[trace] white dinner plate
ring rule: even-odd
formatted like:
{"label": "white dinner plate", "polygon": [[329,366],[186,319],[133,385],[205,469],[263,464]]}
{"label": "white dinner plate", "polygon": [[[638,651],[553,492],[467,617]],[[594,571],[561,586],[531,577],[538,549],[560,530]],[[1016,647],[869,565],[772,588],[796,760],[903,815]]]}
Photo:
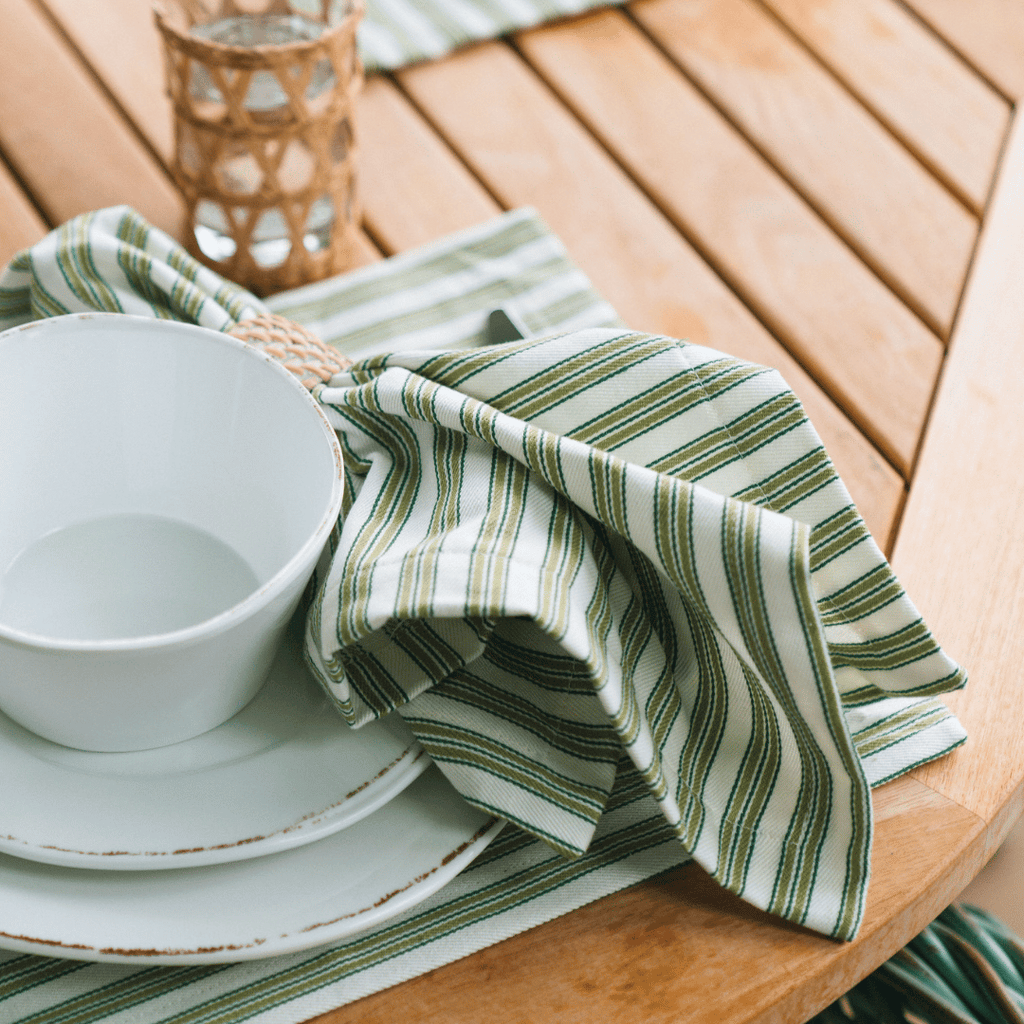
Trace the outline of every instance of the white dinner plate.
{"label": "white dinner plate", "polygon": [[350,826],[386,803],[423,773],[431,762],[398,714],[351,730],[302,664],[297,637],[289,633],[264,687],[250,704],[225,724],[199,737],[167,747],[133,753],[94,753],[75,750],[43,740],[0,714],[0,853],[65,867],[107,869],[173,869],[223,863],[263,856],[308,843]]}
{"label": "white dinner plate", "polygon": [[463,870],[499,831],[503,822],[471,807],[433,765],[428,772],[369,817],[320,841],[266,857],[191,869],[153,872],[84,871],[0,855],[0,949],[80,960],[143,964],[212,964],[257,959],[319,946],[354,935],[417,905]]}

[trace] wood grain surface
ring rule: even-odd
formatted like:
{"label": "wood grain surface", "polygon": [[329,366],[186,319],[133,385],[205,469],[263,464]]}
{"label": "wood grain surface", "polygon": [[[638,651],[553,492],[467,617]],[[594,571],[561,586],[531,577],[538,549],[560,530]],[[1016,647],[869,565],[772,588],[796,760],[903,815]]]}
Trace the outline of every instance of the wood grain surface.
{"label": "wood grain surface", "polygon": [[976,70],[1012,101],[1024,96],[1024,62],[1019,58],[1024,49],[1024,7],[1015,0],[971,0],[970,4],[958,0],[910,0],[908,6],[914,11],[955,50],[971,63]]}
{"label": "wood grain surface", "polygon": [[1024,433],[1021,429],[1021,383],[1024,379],[1024,180],[1024,119],[1017,117],[1007,150],[902,524],[892,564],[940,641],[972,674],[967,689],[947,699],[971,734],[966,747],[920,770],[919,778],[989,821],[1001,815],[1016,817],[1024,806],[1020,782],[1024,767],[1024,732],[1020,724],[1021,692],[1020,666],[1024,663],[1024,552]]}
{"label": "wood grain surface", "polygon": [[776,21],[752,0],[634,0],[629,10],[665,50],[800,192],[838,235],[941,337],[948,332],[978,227],[975,217]]}
{"label": "wood grain surface", "polygon": [[804,44],[826,69],[942,181],[977,214],[984,212],[1010,113],[1008,102],[906,7],[884,0],[762,0],[765,6]]}
{"label": "wood grain surface", "polygon": [[[971,733],[966,747],[876,791],[872,879],[866,921],[856,942],[842,945],[769,917],[732,898],[692,865],[653,879],[418,978],[317,1018],[322,1023],[625,1021],[683,1024],[801,1024],[903,945],[965,887],[1024,808],[1024,734],[1019,726],[1017,668],[1024,660],[1024,530],[1024,435],[1019,410],[1024,364],[1024,120],[1010,126],[1012,104],[1024,91],[1024,5],[1012,0],[631,0],[625,6],[547,25],[368,81],[359,105],[363,263],[401,252],[521,205],[536,208],[576,262],[631,327],[690,339],[778,369],[799,395],[860,509],[938,638],[972,673],[968,688],[948,700]],[[147,1],[0,0],[7,49],[0,84],[0,263],[75,213],[124,202],[181,239],[180,202],[165,172],[173,141],[160,47]]]}
{"label": "wood grain surface", "polygon": [[182,203],[165,172],[92,75],[54,27],[31,0],[0,0],[0,20],[6,37],[19,42],[7,50],[4,62],[4,84],[0,94],[0,149],[50,223],[55,224],[95,208],[127,203],[157,226],[176,234],[181,230]]}
{"label": "wood grain surface", "polygon": [[6,165],[0,162],[0,266],[5,265],[21,249],[32,244],[45,233],[46,225],[26,194],[21,188]]}
{"label": "wood grain surface", "polygon": [[[909,469],[942,357],[939,341],[862,263],[759,155],[616,9],[590,15],[576,25],[553,26],[521,34],[519,43],[571,106],[679,228],[707,254],[715,268],[901,472]],[[458,74],[445,75],[443,67],[431,65],[420,73],[419,93],[426,78],[434,89],[453,81],[440,104],[447,113],[446,128],[482,158],[493,151],[495,122],[482,123],[454,113]],[[520,75],[511,64],[507,76],[489,78],[487,99],[511,104]],[[640,244],[645,240],[645,224],[634,227]]]}

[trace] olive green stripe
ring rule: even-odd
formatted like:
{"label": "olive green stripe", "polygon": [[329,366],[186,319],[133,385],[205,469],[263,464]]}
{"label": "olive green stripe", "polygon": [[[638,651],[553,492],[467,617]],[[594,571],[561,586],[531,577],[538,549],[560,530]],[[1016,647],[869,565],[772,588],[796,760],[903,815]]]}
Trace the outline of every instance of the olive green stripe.
{"label": "olive green stripe", "polygon": [[[542,717],[538,716],[536,707],[526,698],[515,692],[495,685],[471,671],[459,671],[452,674],[431,691],[431,711],[428,719],[444,724],[447,718],[439,718],[434,701],[443,701],[466,706],[493,716],[499,731],[507,723],[541,738],[548,747],[570,755],[581,761],[607,762],[611,754],[616,758],[623,747],[606,723],[590,724],[547,713]],[[421,715],[422,720],[427,720],[428,715]]]}
{"label": "olive green stripe", "polygon": [[908,721],[912,721],[922,715],[929,715],[936,710],[948,715],[951,714],[946,706],[941,702],[935,699],[925,699],[908,707],[900,709],[873,722],[852,734],[856,741],[870,741],[873,737],[901,727]]}
{"label": "olive green stripe", "polygon": [[[843,709],[832,677],[828,648],[820,629],[816,628],[816,605],[811,588],[806,585],[810,570],[807,527],[800,527],[799,557],[795,550],[790,561],[794,578],[794,589],[805,634],[808,638],[814,669],[814,679],[834,743],[833,749],[839,754],[850,786],[851,839],[847,849],[847,877],[842,891],[843,901],[839,909],[834,936],[847,939],[852,938],[858,929],[863,914],[872,828],[870,793],[854,748],[848,737]],[[814,861],[814,874],[808,880],[810,887],[816,881],[820,855],[825,841],[825,821],[818,824],[820,838]],[[830,766],[825,764],[831,805],[834,784]],[[805,905],[809,909],[811,891],[808,887]]]}
{"label": "olive green stripe", "polygon": [[837,623],[850,623],[867,618],[884,608],[902,599],[904,591],[894,576],[884,566],[880,566],[869,574],[822,600],[821,605],[822,622],[826,625]]}
{"label": "olive green stripe", "polygon": [[[667,377],[658,379],[654,386],[638,394],[631,395],[616,405],[602,410],[600,414],[574,428],[573,435],[577,439],[609,451],[651,432],[689,410],[706,402],[709,396],[707,383],[687,368]],[[731,368],[723,373],[729,387],[747,379],[748,375]],[[727,387],[715,389],[724,392]]]}
{"label": "olive green stripe", "polygon": [[[811,673],[833,741],[833,751],[838,754],[851,784],[854,818],[870,818],[869,795],[853,748],[846,737],[844,716],[832,677],[827,648],[818,625],[814,595],[810,584],[809,529],[801,525],[794,531],[798,541],[791,546],[790,565],[791,587],[795,597],[810,661]],[[816,813],[809,822],[801,874],[795,881],[791,899],[785,906],[794,919],[806,922],[832,817],[835,784],[831,766],[819,747],[812,750],[816,768],[815,781],[821,788]],[[853,892],[847,887],[844,891],[845,902],[838,913],[839,928],[849,928],[851,919],[859,921],[863,895],[859,886]],[[869,835],[855,822],[849,847],[856,848],[857,871],[861,870],[869,849]],[[806,730],[806,721],[800,719],[801,728]],[[852,937],[852,932],[846,932],[843,937]]]}
{"label": "olive green stripe", "polygon": [[934,642],[929,636],[912,643],[903,645],[896,649],[864,650],[855,645],[839,644],[830,644],[830,651],[834,666],[839,667],[855,667],[863,671],[893,671],[929,657],[937,652]]}
{"label": "olive green stripe", "polygon": [[[803,424],[804,415],[787,404],[773,398],[771,407],[747,414],[740,418],[750,423],[734,421],[666,455],[650,465],[657,471],[694,480],[700,480],[734,463],[750,457],[753,453],[776,441],[785,433]],[[755,486],[754,493],[760,493],[760,486]]]}
{"label": "olive green stripe", "polygon": [[702,618],[686,613],[696,653],[696,672],[697,682],[686,741],[681,754],[678,777],[681,791],[688,797],[682,814],[685,827],[682,836],[685,845],[691,850],[697,846],[705,821],[705,793],[713,774],[713,767],[725,736],[729,703],[728,686],[720,650],[711,631]]}
{"label": "olive green stripe", "polygon": [[781,750],[778,723],[759,687],[747,678],[751,724],[747,743],[722,815],[719,844],[719,866],[715,876],[725,888],[735,893],[743,892],[754,836],[754,828],[769,800],[781,765]]}
{"label": "olive green stripe", "polygon": [[115,981],[96,987],[32,1015],[19,1018],[19,1024],[89,1024],[106,1019],[117,1013],[126,1013],[135,1007],[203,982],[230,969],[231,965],[170,968],[166,967],[145,968]]}
{"label": "olive green stripe", "polygon": [[355,389],[346,396],[345,404],[332,407],[362,432],[376,438],[397,456],[388,469],[368,515],[356,532],[342,578],[348,582],[348,588],[339,604],[339,613],[334,627],[339,645],[354,643],[373,631],[366,617],[373,573],[361,571],[364,566],[372,566],[397,538],[411,515],[420,485],[421,455],[414,433],[401,421],[374,415],[366,406],[379,405],[371,387]]}
{"label": "olive green stripe", "polygon": [[331,662],[330,670],[332,678],[346,678],[367,706],[379,717],[390,712],[403,705],[408,699],[408,694],[398,685],[390,671],[368,650],[354,646],[342,647]]}
{"label": "olive green stripe", "polygon": [[655,845],[661,845],[671,836],[661,816],[656,816],[635,827],[610,833],[595,840],[585,861],[570,861],[549,854],[542,863],[519,870],[486,890],[466,896],[445,906],[442,918],[437,911],[420,912],[361,940],[357,939],[336,950],[326,950],[296,966],[219,997],[167,1020],[165,1024],[228,1024],[245,1019],[318,988],[324,987],[392,958],[409,953],[463,929],[514,910],[541,895],[574,885],[592,874]]}
{"label": "olive green stripe", "polygon": [[[721,530],[723,558],[734,611],[745,643],[760,676],[778,698],[780,688],[776,682],[784,673],[770,634],[763,604],[760,600],[759,555],[759,539],[756,516],[750,507],[731,501],[724,506]],[[764,814],[781,764],[781,751],[771,773],[747,785],[748,797],[741,819],[744,829],[752,829]],[[759,716],[765,719],[762,729],[770,732],[773,744],[780,744],[773,708],[760,694],[758,679],[747,666],[740,664]],[[746,873],[753,850],[753,831],[740,830],[732,855],[737,859],[732,884],[740,884]],[[797,798],[798,812],[803,810],[808,793],[806,785],[801,785]],[[783,703],[783,711],[791,713],[796,710]],[[784,860],[780,873],[784,875],[787,865]]]}
{"label": "olive green stripe", "polygon": [[390,624],[385,628],[390,641],[417,664],[426,677],[435,680],[441,680],[465,663],[464,658],[436,631],[429,618],[401,619],[392,629]]}
{"label": "olive green stripe", "polygon": [[[500,224],[499,231],[459,245],[458,250],[430,254],[394,273],[368,276],[353,283],[340,280],[338,291],[333,294],[319,292],[315,300],[309,303],[298,300],[289,303],[287,296],[274,304],[275,311],[303,323],[330,319],[340,313],[349,313],[363,306],[414,289],[435,287],[435,295],[443,294],[440,283],[446,277],[459,272],[475,259],[486,260],[507,255],[515,250],[550,237],[536,217],[525,217]],[[478,308],[477,292],[463,293],[451,300],[432,300],[428,309],[441,311],[456,307]],[[564,257],[552,256],[540,264],[531,267],[529,271],[541,281],[570,266]],[[484,289],[484,295],[499,291],[507,298],[508,284],[497,280]],[[386,310],[381,321],[389,327],[396,322]],[[372,325],[356,333],[378,330],[380,325]],[[438,323],[450,318],[450,314],[438,317]]]}
{"label": "olive green stripe", "polygon": [[[611,338],[593,345],[581,352],[547,364],[541,369],[501,391],[496,391],[489,396],[489,405],[520,419],[528,420],[547,410],[603,383],[643,360],[657,355],[665,349],[665,340],[644,335],[628,334]],[[473,377],[486,370],[490,370],[518,354],[519,347],[497,355],[487,350],[450,361],[446,370],[431,370],[431,376],[454,389],[464,386]]]}
{"label": "olive green stripe", "polygon": [[530,791],[532,795],[549,801],[568,813],[593,821],[603,808],[607,795],[604,788],[589,784],[583,779],[567,777],[510,746],[477,731],[417,716],[409,712],[403,718],[432,757],[474,768]]}
{"label": "olive green stripe", "polygon": [[[696,406],[718,397],[765,372],[760,368],[735,364],[730,358],[703,365],[699,371],[688,368],[659,381],[647,391],[633,395],[582,424],[574,432],[575,437],[609,450],[647,434]],[[692,441],[703,451],[709,446],[704,436]]]}
{"label": "olive green stripe", "polygon": [[837,478],[825,451],[819,448],[794,461],[771,476],[762,480],[757,486],[737,495],[741,500],[748,500],[783,514],[797,504],[834,482]]}
{"label": "olive green stripe", "polygon": [[433,463],[435,481],[439,497],[434,506],[426,538],[420,545],[415,564],[417,583],[413,596],[405,606],[407,615],[426,617],[425,609],[432,608],[432,600],[437,583],[436,577],[439,554],[447,533],[458,528],[461,521],[460,495],[466,480],[467,439],[458,431],[438,430],[436,434],[436,445]]}
{"label": "olive green stripe", "polygon": [[811,561],[812,572],[818,574],[830,563],[870,538],[870,534],[853,505],[846,507],[838,518],[826,527],[821,524],[815,527],[812,534]]}
{"label": "olive green stripe", "polygon": [[9,997],[56,980],[86,967],[85,963],[65,960],[24,955],[0,965],[0,1003]]}
{"label": "olive green stripe", "polygon": [[[78,248],[87,243],[81,240],[81,223],[71,222],[59,228],[61,241],[57,249],[56,267],[59,271],[69,292],[75,301],[83,301],[88,306],[95,306],[101,310],[120,311],[116,305],[113,310],[106,304],[106,294],[108,290],[102,282],[98,282],[99,292],[95,291],[90,281],[83,277],[79,269]],[[66,303],[56,304],[62,312],[66,310]]]}
{"label": "olive green stripe", "polygon": [[951,714],[945,707],[940,706],[912,715],[908,715],[906,719],[881,733],[869,738],[860,733],[854,737],[855,746],[860,757],[864,758],[890,748],[906,740],[907,738],[950,718]]}
{"label": "olive green stripe", "polygon": [[559,494],[554,494],[548,532],[548,542],[541,570],[544,585],[541,591],[537,622],[555,641],[562,639],[568,631],[570,622],[570,592],[584,563],[585,551],[583,533],[577,526],[573,506]]}
{"label": "olive green stripe", "polygon": [[611,603],[612,587],[615,575],[615,563],[608,546],[604,528],[599,524],[594,524],[594,541],[592,545],[592,552],[600,583],[594,588],[585,613],[587,632],[590,639],[590,647],[586,663],[596,693],[605,689],[610,682],[609,648],[608,639],[615,624]]}

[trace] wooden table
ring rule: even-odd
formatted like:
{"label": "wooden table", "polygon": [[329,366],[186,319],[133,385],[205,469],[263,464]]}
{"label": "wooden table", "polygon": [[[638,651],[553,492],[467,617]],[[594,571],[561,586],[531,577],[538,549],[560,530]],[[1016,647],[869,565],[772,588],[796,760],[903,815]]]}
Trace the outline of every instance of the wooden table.
{"label": "wooden table", "polygon": [[[970,686],[949,700],[971,733],[964,749],[875,791],[876,827],[868,914],[858,941],[843,946],[773,920],[722,893],[693,865],[647,882],[435,972],[319,1018],[322,1022],[485,1021],[803,1022],[907,942],[970,882],[1024,808],[1024,731],[1018,721],[1017,673],[1024,662],[1024,535],[1014,519],[1024,506],[1024,122],[1013,123],[1013,104],[1024,88],[1024,3],[1008,0],[634,0],[626,5],[469,48],[453,57],[368,81],[360,108],[365,231],[362,259],[378,259],[524,204],[536,207],[594,283],[632,327],[696,340],[779,368],[802,399],[871,528],[943,645],[972,672]],[[5,55],[0,78],[0,264],[51,227],[82,211],[125,202],[177,236],[181,208],[166,171],[172,136],[159,49],[146,0],[0,0]]]}

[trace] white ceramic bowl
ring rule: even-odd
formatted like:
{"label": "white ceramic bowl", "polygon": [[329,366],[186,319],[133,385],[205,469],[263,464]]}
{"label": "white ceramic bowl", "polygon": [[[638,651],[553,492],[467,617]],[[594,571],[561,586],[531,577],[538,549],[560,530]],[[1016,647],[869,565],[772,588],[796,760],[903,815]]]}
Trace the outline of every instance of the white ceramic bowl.
{"label": "white ceramic bowl", "polygon": [[307,389],[272,358],[229,336],[190,325],[114,314],[83,314],[46,319],[0,334],[0,710],[25,727],[54,742],[93,751],[149,749],[192,738],[224,722],[249,702],[264,681],[281,638],[339,513],[342,495],[341,454],[334,432]]}

